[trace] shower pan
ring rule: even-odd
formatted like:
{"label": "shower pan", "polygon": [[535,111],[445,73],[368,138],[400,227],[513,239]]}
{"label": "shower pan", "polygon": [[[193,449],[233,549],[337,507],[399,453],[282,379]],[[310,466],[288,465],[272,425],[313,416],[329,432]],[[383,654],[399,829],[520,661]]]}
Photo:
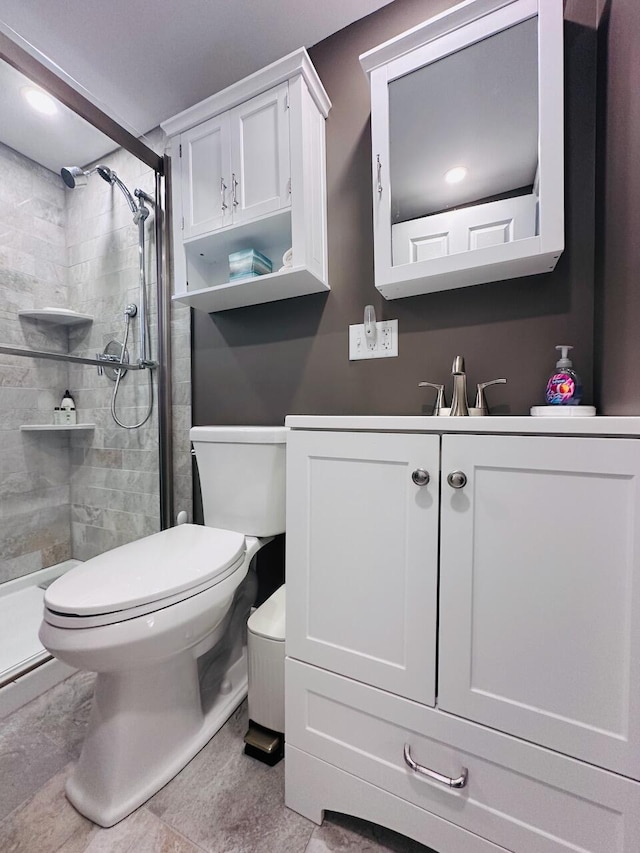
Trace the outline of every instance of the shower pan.
{"label": "shower pan", "polygon": [[[170,302],[164,271],[165,208],[164,159],[104,117],[110,138],[104,137],[101,157],[88,166],[45,165],[4,145],[0,134],[0,171],[11,180],[12,193],[3,197],[3,243],[12,248],[0,254],[0,283],[4,297],[0,323],[0,544],[0,718],[71,672],[52,661],[37,642],[44,586],[76,563],[172,524],[171,386],[168,321]],[[54,410],[68,388],[76,401],[78,424],[54,424]],[[79,102],[71,89],[63,91],[65,102]],[[15,69],[22,55],[17,49],[10,62]],[[24,56],[24,65],[34,69],[32,58]],[[113,377],[112,386],[98,371]],[[8,199],[16,208],[9,214]],[[93,106],[86,113],[96,118]]]}

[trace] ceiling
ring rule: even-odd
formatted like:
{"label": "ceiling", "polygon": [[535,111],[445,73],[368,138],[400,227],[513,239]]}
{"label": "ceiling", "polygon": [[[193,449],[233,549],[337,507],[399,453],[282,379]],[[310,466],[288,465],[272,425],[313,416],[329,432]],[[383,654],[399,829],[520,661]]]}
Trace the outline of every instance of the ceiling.
{"label": "ceiling", "polygon": [[[166,119],[300,47],[309,47],[393,0],[212,0],[89,0],[1,0],[0,30],[136,136],[144,134]],[[0,141],[26,139],[31,140],[31,158],[57,170],[60,164],[74,163],[81,166],[114,148],[112,142],[96,154],[97,138],[88,156],[71,156],[68,150],[52,153],[56,140],[33,130],[33,118],[25,119],[21,100],[6,92],[0,102]],[[65,142],[78,130],[66,132],[60,127],[53,136]],[[0,77],[0,90],[9,78]]]}

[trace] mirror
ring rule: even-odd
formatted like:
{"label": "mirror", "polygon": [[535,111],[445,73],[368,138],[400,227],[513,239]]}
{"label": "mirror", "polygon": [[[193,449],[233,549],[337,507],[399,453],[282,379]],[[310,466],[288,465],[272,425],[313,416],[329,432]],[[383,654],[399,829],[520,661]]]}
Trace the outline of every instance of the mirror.
{"label": "mirror", "polygon": [[536,177],[538,162],[537,20],[530,19],[414,71],[389,83],[391,216],[393,264],[402,264],[536,235],[537,231]]}
{"label": "mirror", "polygon": [[359,58],[371,77],[376,283],[387,299],[552,270],[563,249],[563,210],[562,71],[562,0],[551,0],[539,9],[535,0],[489,3],[479,0],[463,3]]}

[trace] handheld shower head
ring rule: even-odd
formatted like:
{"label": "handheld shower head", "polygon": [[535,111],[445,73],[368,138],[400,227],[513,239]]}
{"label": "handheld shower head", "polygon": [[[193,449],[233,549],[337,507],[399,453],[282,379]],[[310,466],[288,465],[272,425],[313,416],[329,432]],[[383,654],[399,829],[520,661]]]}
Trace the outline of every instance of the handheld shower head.
{"label": "handheld shower head", "polygon": [[131,193],[121,179],[117,176],[116,172],[109,167],[103,164],[99,164],[95,170],[103,179],[112,185],[117,185],[125,197],[130,208],[135,217],[138,212],[138,208],[134,199]]}
{"label": "handheld shower head", "polygon": [[95,171],[99,174],[102,179],[111,184],[115,183],[115,173],[107,165],[100,164],[96,167]]}
{"label": "handheld shower head", "polygon": [[82,187],[86,186],[88,177],[90,173],[76,166],[68,166],[62,168],[60,172],[62,178],[66,186],[71,189],[78,187]]}

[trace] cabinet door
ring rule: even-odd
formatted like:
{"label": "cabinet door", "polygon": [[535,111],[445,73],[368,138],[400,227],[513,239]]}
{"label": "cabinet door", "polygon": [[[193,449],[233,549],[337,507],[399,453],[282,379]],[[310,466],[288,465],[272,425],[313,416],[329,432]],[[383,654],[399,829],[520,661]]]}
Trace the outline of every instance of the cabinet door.
{"label": "cabinet door", "polygon": [[[439,436],[318,432],[294,430],[289,433],[287,451],[287,655],[433,706],[435,699],[436,622],[439,478]],[[427,485],[415,485],[411,473],[424,468],[431,476]]]}
{"label": "cabinet door", "polygon": [[229,114],[221,114],[182,134],[180,139],[182,158],[183,238],[195,237],[231,223],[231,213],[230,190],[231,174],[229,152]]}
{"label": "cabinet door", "polygon": [[[640,780],[640,442],[630,439],[481,436],[444,436],[442,442],[439,704],[442,709]],[[456,490],[446,483],[448,473],[464,471],[467,485]]]}
{"label": "cabinet door", "polygon": [[288,92],[288,84],[284,83],[234,108],[230,113],[232,174],[231,179],[231,196],[234,224],[270,213],[290,204],[289,182],[290,174]]}

